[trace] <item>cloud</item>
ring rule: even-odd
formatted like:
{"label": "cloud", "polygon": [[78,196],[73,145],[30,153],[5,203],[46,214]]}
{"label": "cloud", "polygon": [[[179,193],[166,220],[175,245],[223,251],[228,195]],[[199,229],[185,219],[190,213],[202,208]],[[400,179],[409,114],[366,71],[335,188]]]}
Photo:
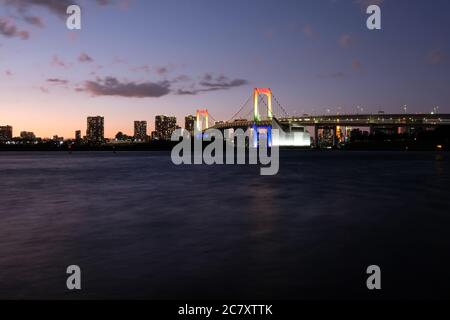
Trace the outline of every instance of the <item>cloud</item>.
{"label": "cloud", "polygon": [[131,70],[131,71],[136,72],[143,72],[149,74],[151,69],[150,66],[146,65],[142,65],[142,66],[133,67]]}
{"label": "cloud", "polygon": [[13,75],[12,71],[8,69],[8,70],[5,71],[5,75],[8,77],[12,77]]}
{"label": "cloud", "polygon": [[338,72],[330,74],[330,77],[335,79],[340,78],[346,77],[344,76],[346,75],[342,72]]}
{"label": "cloud", "polygon": [[[227,90],[248,84],[248,81],[243,79],[230,79],[223,75],[217,76],[207,73],[197,81],[189,76],[183,74],[179,75],[172,79],[167,79],[157,82],[144,82],[123,80],[119,80],[115,77],[106,77],[104,78],[98,77],[93,81],[86,81],[81,85],[74,89],[78,92],[85,92],[95,96],[116,96],[132,98],[137,98],[162,97],[170,94],[179,95],[196,95],[200,93]],[[143,65],[145,66],[133,68],[136,71],[144,70],[148,71],[147,65]],[[58,80],[58,77],[49,82],[64,84]]]}
{"label": "cloud", "polygon": [[97,4],[102,5],[100,6],[105,6],[113,3],[113,1],[111,0],[96,0]]}
{"label": "cloud", "polygon": [[319,78],[324,79],[336,79],[343,78],[345,77],[345,73],[341,71],[337,71],[339,72],[335,72],[328,74],[323,74],[319,75]]}
{"label": "cloud", "polygon": [[167,75],[176,69],[176,66],[172,64],[169,64],[165,66],[158,66],[154,68],[154,70],[158,75],[163,76]]}
{"label": "cloud", "polygon": [[[147,64],[143,64],[145,65],[139,65],[131,68],[129,69],[133,72],[144,72],[148,74],[152,72],[153,72],[160,76],[165,76],[169,74],[175,68],[173,65],[161,66],[155,66],[153,67]],[[124,61],[120,61],[120,60],[116,63],[127,63]]]}
{"label": "cloud", "polygon": [[166,67],[158,67],[157,69],[156,67],[156,72],[160,75],[164,75],[168,73],[168,68]]}
{"label": "cloud", "polygon": [[365,71],[363,66],[360,60],[356,59],[353,59],[351,63],[351,67],[353,70],[363,74],[366,74],[366,71]]}
{"label": "cloud", "polygon": [[190,90],[182,89],[178,89],[176,92],[177,95],[195,95],[199,93],[199,90],[194,90],[196,89]]}
{"label": "cloud", "polygon": [[353,59],[351,65],[353,70],[361,70],[362,66],[361,62],[359,60]]}
{"label": "cloud", "polygon": [[376,5],[380,6],[384,1],[385,0],[355,0],[354,3],[360,5],[365,12],[366,8],[370,6],[371,5]]}
{"label": "cloud", "polygon": [[0,35],[2,35],[6,37],[11,38],[17,37],[23,39],[21,40],[25,40],[29,39],[29,33],[26,31],[18,29],[18,28],[12,20],[5,18],[0,18]]}
{"label": "cloud", "polygon": [[[239,87],[248,84],[248,81],[243,79],[230,79],[226,76],[222,75],[215,77],[208,73],[202,77],[200,82],[196,85],[194,82],[189,89],[183,88],[177,90],[176,93],[178,95],[195,95],[200,93],[216,91],[224,90],[228,90],[235,87]],[[182,75],[182,79],[188,81],[188,79],[183,77]]]}
{"label": "cloud", "polygon": [[26,22],[32,25],[37,27],[42,28],[45,26],[43,21],[40,17],[34,16],[25,16],[24,19]]}
{"label": "cloud", "polygon": [[176,77],[173,81],[174,82],[185,82],[193,80],[188,76],[186,75],[180,75]]}
{"label": "cloud", "polygon": [[72,5],[77,4],[75,0],[0,0],[2,2],[6,5],[15,7],[18,12],[22,14],[26,14],[32,6],[36,6],[43,7],[52,13],[62,17],[66,16],[66,11],[68,6]]}
{"label": "cloud", "polygon": [[225,76],[221,75],[215,78],[210,74],[206,74],[203,78],[203,79],[200,83],[200,85],[206,87],[210,89],[220,89],[218,90],[229,89],[235,87],[237,87],[248,84],[248,81],[243,79],[235,79],[231,80],[229,79]]}
{"label": "cloud", "polygon": [[305,37],[310,38],[312,38],[314,36],[314,32],[312,26],[309,24],[307,24],[303,26],[302,31],[305,36]]}
{"label": "cloud", "polygon": [[433,64],[435,65],[443,63],[447,61],[449,57],[448,54],[440,50],[434,50],[430,52],[427,57],[427,61],[429,64]]}
{"label": "cloud", "polygon": [[367,72],[363,65],[361,61],[357,59],[353,59],[351,63],[351,68],[356,72],[357,72],[362,75],[367,75]]}
{"label": "cloud", "polygon": [[342,34],[339,39],[339,43],[343,48],[347,48],[351,46],[355,43],[355,39],[349,34]]}
{"label": "cloud", "polygon": [[276,31],[272,28],[269,29],[264,32],[264,36],[267,40],[271,40],[275,37],[276,33]]}
{"label": "cloud", "polygon": [[115,57],[112,62],[112,65],[124,64],[128,64],[128,62],[126,60],[119,57]]}
{"label": "cloud", "polygon": [[119,5],[119,7],[123,10],[128,10],[131,5],[133,1],[134,0],[120,0]]}
{"label": "cloud", "polygon": [[78,59],[79,62],[86,63],[92,62],[94,61],[89,55],[85,53],[81,53]]}
{"label": "cloud", "polygon": [[68,81],[63,79],[55,78],[50,78],[46,80],[49,84],[50,83],[58,85],[64,85],[68,84]]}
{"label": "cloud", "polygon": [[[39,7],[47,9],[51,13],[63,19],[67,18],[67,8],[71,5],[79,5],[79,1],[75,0],[0,0],[0,5],[8,6],[14,8],[19,16],[26,22],[36,27],[40,28],[44,27],[44,23],[41,18],[30,14],[30,13],[35,7]],[[95,0],[99,5],[104,6],[116,3],[116,0]],[[129,5],[129,1],[120,0],[118,4],[122,7]],[[28,37],[26,31],[20,36],[24,37]]]}
{"label": "cloud", "polygon": [[138,98],[161,97],[170,94],[170,84],[168,81],[164,81],[155,83],[151,82],[138,83],[134,82],[120,82],[117,78],[111,77],[107,77],[103,79],[99,78],[95,81],[85,81],[83,88],[78,88],[77,91],[82,91],[87,92],[94,96],[116,96],[134,98]]}
{"label": "cloud", "polygon": [[51,65],[53,66],[65,68],[69,67],[69,65],[63,60],[58,56],[56,55],[52,57]]}
{"label": "cloud", "polygon": [[49,92],[48,88],[42,86],[38,88],[40,89],[39,90],[43,93],[48,94]]}
{"label": "cloud", "polygon": [[132,0],[96,0],[96,3],[101,6],[115,5],[116,4],[118,5],[120,9],[124,9],[125,10],[129,8],[132,2]]}

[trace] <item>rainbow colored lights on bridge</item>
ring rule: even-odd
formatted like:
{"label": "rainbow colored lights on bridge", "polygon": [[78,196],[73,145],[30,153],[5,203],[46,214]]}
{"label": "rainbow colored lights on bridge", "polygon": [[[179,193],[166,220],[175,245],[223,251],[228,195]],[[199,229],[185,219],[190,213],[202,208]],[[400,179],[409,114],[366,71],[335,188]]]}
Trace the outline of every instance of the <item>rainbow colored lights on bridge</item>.
{"label": "rainbow colored lights on bridge", "polygon": [[203,129],[203,118],[205,121],[204,120],[205,125],[205,130],[209,128],[209,114],[207,109],[198,109],[196,112],[196,121],[197,131],[201,132]]}
{"label": "rainbow colored lights on bridge", "polygon": [[267,116],[269,120],[273,118],[272,109],[272,93],[271,89],[267,88],[256,88],[255,87],[253,96],[254,100],[254,121],[260,121],[261,118],[259,112],[259,108],[258,103],[259,105],[259,99],[260,95],[265,95],[267,98],[268,103],[267,104],[268,109]]}

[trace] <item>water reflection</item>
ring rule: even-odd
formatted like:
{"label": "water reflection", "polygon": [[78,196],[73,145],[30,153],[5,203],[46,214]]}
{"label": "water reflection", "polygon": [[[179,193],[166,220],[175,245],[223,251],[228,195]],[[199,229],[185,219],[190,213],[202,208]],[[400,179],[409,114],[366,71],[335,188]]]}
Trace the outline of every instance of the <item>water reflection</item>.
{"label": "water reflection", "polygon": [[75,153],[71,155],[55,153],[5,153],[0,156],[0,174],[2,178],[0,240],[0,298],[72,298],[65,290],[65,269],[70,263],[82,266],[86,282],[81,297],[90,298],[355,298],[368,297],[363,285],[365,267],[376,262],[386,270],[386,281],[391,284],[384,291],[384,297],[448,297],[450,259],[449,210],[448,186],[450,182],[450,165],[446,153],[442,161],[436,161],[436,153],[375,153],[307,152],[290,151],[281,153],[280,172],[275,176],[260,176],[258,166],[173,166],[168,153]]}

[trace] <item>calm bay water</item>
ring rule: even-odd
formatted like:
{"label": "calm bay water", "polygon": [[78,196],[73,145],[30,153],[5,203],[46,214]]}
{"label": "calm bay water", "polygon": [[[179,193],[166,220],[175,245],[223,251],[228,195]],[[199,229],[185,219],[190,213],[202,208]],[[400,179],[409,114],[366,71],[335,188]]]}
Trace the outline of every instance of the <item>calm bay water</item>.
{"label": "calm bay water", "polygon": [[[0,298],[139,298],[157,299],[196,298],[436,298],[450,297],[450,155],[431,153],[385,152],[331,152],[285,151],[282,155],[279,175],[261,177],[257,166],[173,166],[167,152],[120,153],[0,153]],[[82,292],[67,292],[65,268],[74,263],[82,268]],[[368,292],[365,286],[367,265],[378,264],[382,271],[382,292]]]}

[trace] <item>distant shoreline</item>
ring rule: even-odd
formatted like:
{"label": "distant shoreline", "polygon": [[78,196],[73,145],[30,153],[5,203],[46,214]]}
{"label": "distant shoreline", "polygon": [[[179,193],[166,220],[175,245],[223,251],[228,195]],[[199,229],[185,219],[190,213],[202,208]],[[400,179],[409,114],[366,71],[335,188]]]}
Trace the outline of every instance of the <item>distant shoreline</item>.
{"label": "distant shoreline", "polygon": [[[105,145],[73,145],[70,147],[65,144],[60,146],[51,144],[23,145],[0,145],[0,152],[42,152],[64,152],[68,153],[85,152],[122,152],[127,151],[131,152],[146,151],[171,151],[177,142],[165,141],[164,142],[135,144]],[[280,150],[328,151],[330,150],[339,151],[439,151],[450,151],[449,145],[443,145],[434,143],[422,144],[411,144],[389,143],[385,144],[379,143],[358,143],[356,142],[332,148],[328,147],[319,148],[311,147],[296,148],[298,147],[281,147]]]}

